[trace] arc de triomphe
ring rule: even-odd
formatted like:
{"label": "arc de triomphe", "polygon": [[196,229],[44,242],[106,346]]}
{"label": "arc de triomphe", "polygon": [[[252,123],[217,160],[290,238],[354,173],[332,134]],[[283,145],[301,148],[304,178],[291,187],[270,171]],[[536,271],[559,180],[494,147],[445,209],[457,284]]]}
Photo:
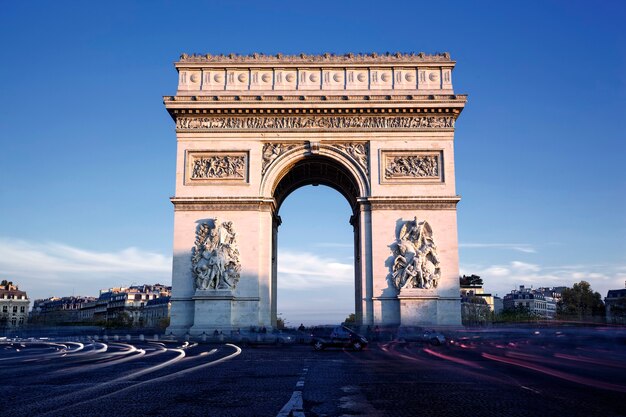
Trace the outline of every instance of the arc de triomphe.
{"label": "arc de triomphe", "polygon": [[276,324],[277,238],[280,222],[278,212],[284,199],[299,187],[312,184],[325,184],[339,191],[352,206],[355,250],[355,309],[358,322],[363,325],[455,325],[460,324],[460,310],[456,205],[460,199],[456,194],[454,167],[454,125],[468,98],[453,92],[452,73],[455,63],[447,54],[315,55],[183,55],[175,64],[179,78],[177,95],[164,97],[165,106],[176,123],[177,146],[175,210],[172,310],[169,332],[194,334],[254,326],[270,327]]}

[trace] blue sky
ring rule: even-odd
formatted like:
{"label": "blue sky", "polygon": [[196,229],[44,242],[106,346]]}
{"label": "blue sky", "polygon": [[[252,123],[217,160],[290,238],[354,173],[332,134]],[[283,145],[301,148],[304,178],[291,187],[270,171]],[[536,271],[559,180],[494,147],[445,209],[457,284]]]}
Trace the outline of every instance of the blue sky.
{"label": "blue sky", "polygon": [[[308,5],[298,2],[176,2],[172,1],[48,2],[3,2],[0,11],[1,56],[0,86],[0,277],[16,280],[33,298],[71,294],[97,294],[97,289],[115,285],[170,280],[173,210],[168,198],[174,193],[175,129],[163,106],[161,96],[175,93],[177,77],[172,64],[181,52],[224,53],[311,53],[449,51],[457,63],[453,78],[456,93],[469,93],[469,101],[457,124],[456,143],[457,192],[464,197],[458,208],[461,272],[482,274],[488,290],[501,295],[518,285],[569,285],[584,278],[605,296],[608,288],[622,288],[626,279],[626,180],[625,167],[626,69],[626,4],[620,1],[412,2],[323,1]],[[281,210],[279,309],[292,324],[319,308],[329,312],[328,321],[340,319],[352,311],[353,299],[351,230],[348,205],[337,192],[321,187],[307,187],[291,195]],[[319,267],[306,277],[297,266],[303,263]],[[298,236],[308,235],[306,246]]]}

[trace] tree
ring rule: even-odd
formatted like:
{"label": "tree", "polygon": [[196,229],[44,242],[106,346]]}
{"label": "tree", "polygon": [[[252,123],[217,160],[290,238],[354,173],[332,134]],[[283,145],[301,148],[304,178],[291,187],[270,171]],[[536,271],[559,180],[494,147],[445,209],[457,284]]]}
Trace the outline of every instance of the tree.
{"label": "tree", "polygon": [[481,286],[483,285],[483,281],[481,277],[473,274],[469,276],[464,275],[459,278],[461,287],[462,286]]}
{"label": "tree", "polygon": [[574,284],[572,288],[565,288],[562,293],[562,296],[557,305],[557,316],[562,319],[593,320],[604,319],[605,315],[605,307],[600,294],[592,290],[589,283],[584,280],[579,283]]}
{"label": "tree", "polygon": [[505,309],[499,313],[496,317],[495,321],[500,322],[509,322],[513,323],[526,322],[531,322],[539,320],[542,318],[538,313],[531,311],[529,307],[522,305],[518,305],[512,308]]}
{"label": "tree", "polygon": [[483,325],[492,320],[492,313],[489,306],[484,298],[475,296],[462,297],[461,308],[462,325]]}
{"label": "tree", "polygon": [[109,328],[131,328],[133,324],[133,320],[131,315],[127,312],[120,312],[113,317],[107,320],[106,327]]}
{"label": "tree", "polygon": [[347,326],[352,326],[356,324],[356,317],[355,313],[352,313],[345,319],[343,324]]}
{"label": "tree", "polygon": [[279,317],[276,321],[276,325],[277,329],[281,329],[279,330],[285,329],[285,322],[283,318]]}
{"label": "tree", "polygon": [[158,322],[157,326],[159,330],[164,331],[169,327],[170,323],[170,318],[169,316],[167,317],[161,318]]}

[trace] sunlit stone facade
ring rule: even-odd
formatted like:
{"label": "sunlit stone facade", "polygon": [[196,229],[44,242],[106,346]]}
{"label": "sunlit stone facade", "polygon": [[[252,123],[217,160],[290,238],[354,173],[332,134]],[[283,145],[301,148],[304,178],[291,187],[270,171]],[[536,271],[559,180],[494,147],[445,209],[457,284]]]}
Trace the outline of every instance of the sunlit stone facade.
{"label": "sunlit stone facade", "polygon": [[294,190],[304,185],[323,184],[340,191],[353,209],[351,220],[355,233],[355,313],[361,325],[460,325],[460,309],[456,207],[460,199],[455,190],[454,153],[455,123],[466,103],[466,96],[453,93],[452,73],[455,63],[448,54],[324,55],[280,55],[220,56],[183,54],[175,66],[179,74],[177,95],[164,97],[165,106],[175,123],[177,142],[176,192],[172,200],[175,212],[172,307],[170,332],[199,334],[220,329],[271,326],[276,324],[277,241],[280,222],[278,213],[283,200]]}

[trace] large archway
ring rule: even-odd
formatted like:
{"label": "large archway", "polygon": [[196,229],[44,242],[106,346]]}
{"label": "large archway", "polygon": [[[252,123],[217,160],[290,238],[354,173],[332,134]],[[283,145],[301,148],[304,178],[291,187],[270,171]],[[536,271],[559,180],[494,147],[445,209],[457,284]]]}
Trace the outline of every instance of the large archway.
{"label": "large archway", "polygon": [[352,209],[355,249],[355,306],[358,322],[364,325],[460,324],[456,206],[460,198],[456,195],[454,169],[454,124],[466,102],[466,96],[453,94],[451,75],[455,62],[446,54],[283,56],[220,56],[183,54],[176,66],[179,77],[177,96],[164,97],[166,108],[175,121],[178,142],[174,226],[173,290],[170,332],[204,334],[215,330],[274,325],[276,321],[276,239],[280,222],[279,210],[286,197],[301,186],[320,184],[332,187],[344,196]]}
{"label": "large archway", "polygon": [[280,221],[277,234],[276,255],[277,270],[276,291],[277,316],[280,320],[279,324],[288,327],[297,327],[301,324],[307,327],[314,325],[339,323],[355,313],[355,261],[354,228],[350,223],[353,212],[346,198],[333,188],[321,184],[302,186],[288,195],[278,210]]}
{"label": "large archway", "polygon": [[[352,173],[339,158],[333,159],[327,156],[303,153],[290,159],[275,177],[272,193],[276,203],[276,214],[273,218],[272,253],[272,301],[271,305],[272,319],[272,325],[276,325],[278,298],[278,265],[279,261],[278,244],[279,230],[282,222],[282,218],[278,215],[285,199],[295,191],[307,185],[325,185],[339,192],[346,200],[351,208],[350,223],[353,227],[354,263],[354,311],[358,325],[362,323],[363,313],[363,285],[360,264],[361,260],[360,235],[361,231],[358,225],[358,200],[361,194],[359,183]],[[310,221],[317,223],[317,218]]]}

